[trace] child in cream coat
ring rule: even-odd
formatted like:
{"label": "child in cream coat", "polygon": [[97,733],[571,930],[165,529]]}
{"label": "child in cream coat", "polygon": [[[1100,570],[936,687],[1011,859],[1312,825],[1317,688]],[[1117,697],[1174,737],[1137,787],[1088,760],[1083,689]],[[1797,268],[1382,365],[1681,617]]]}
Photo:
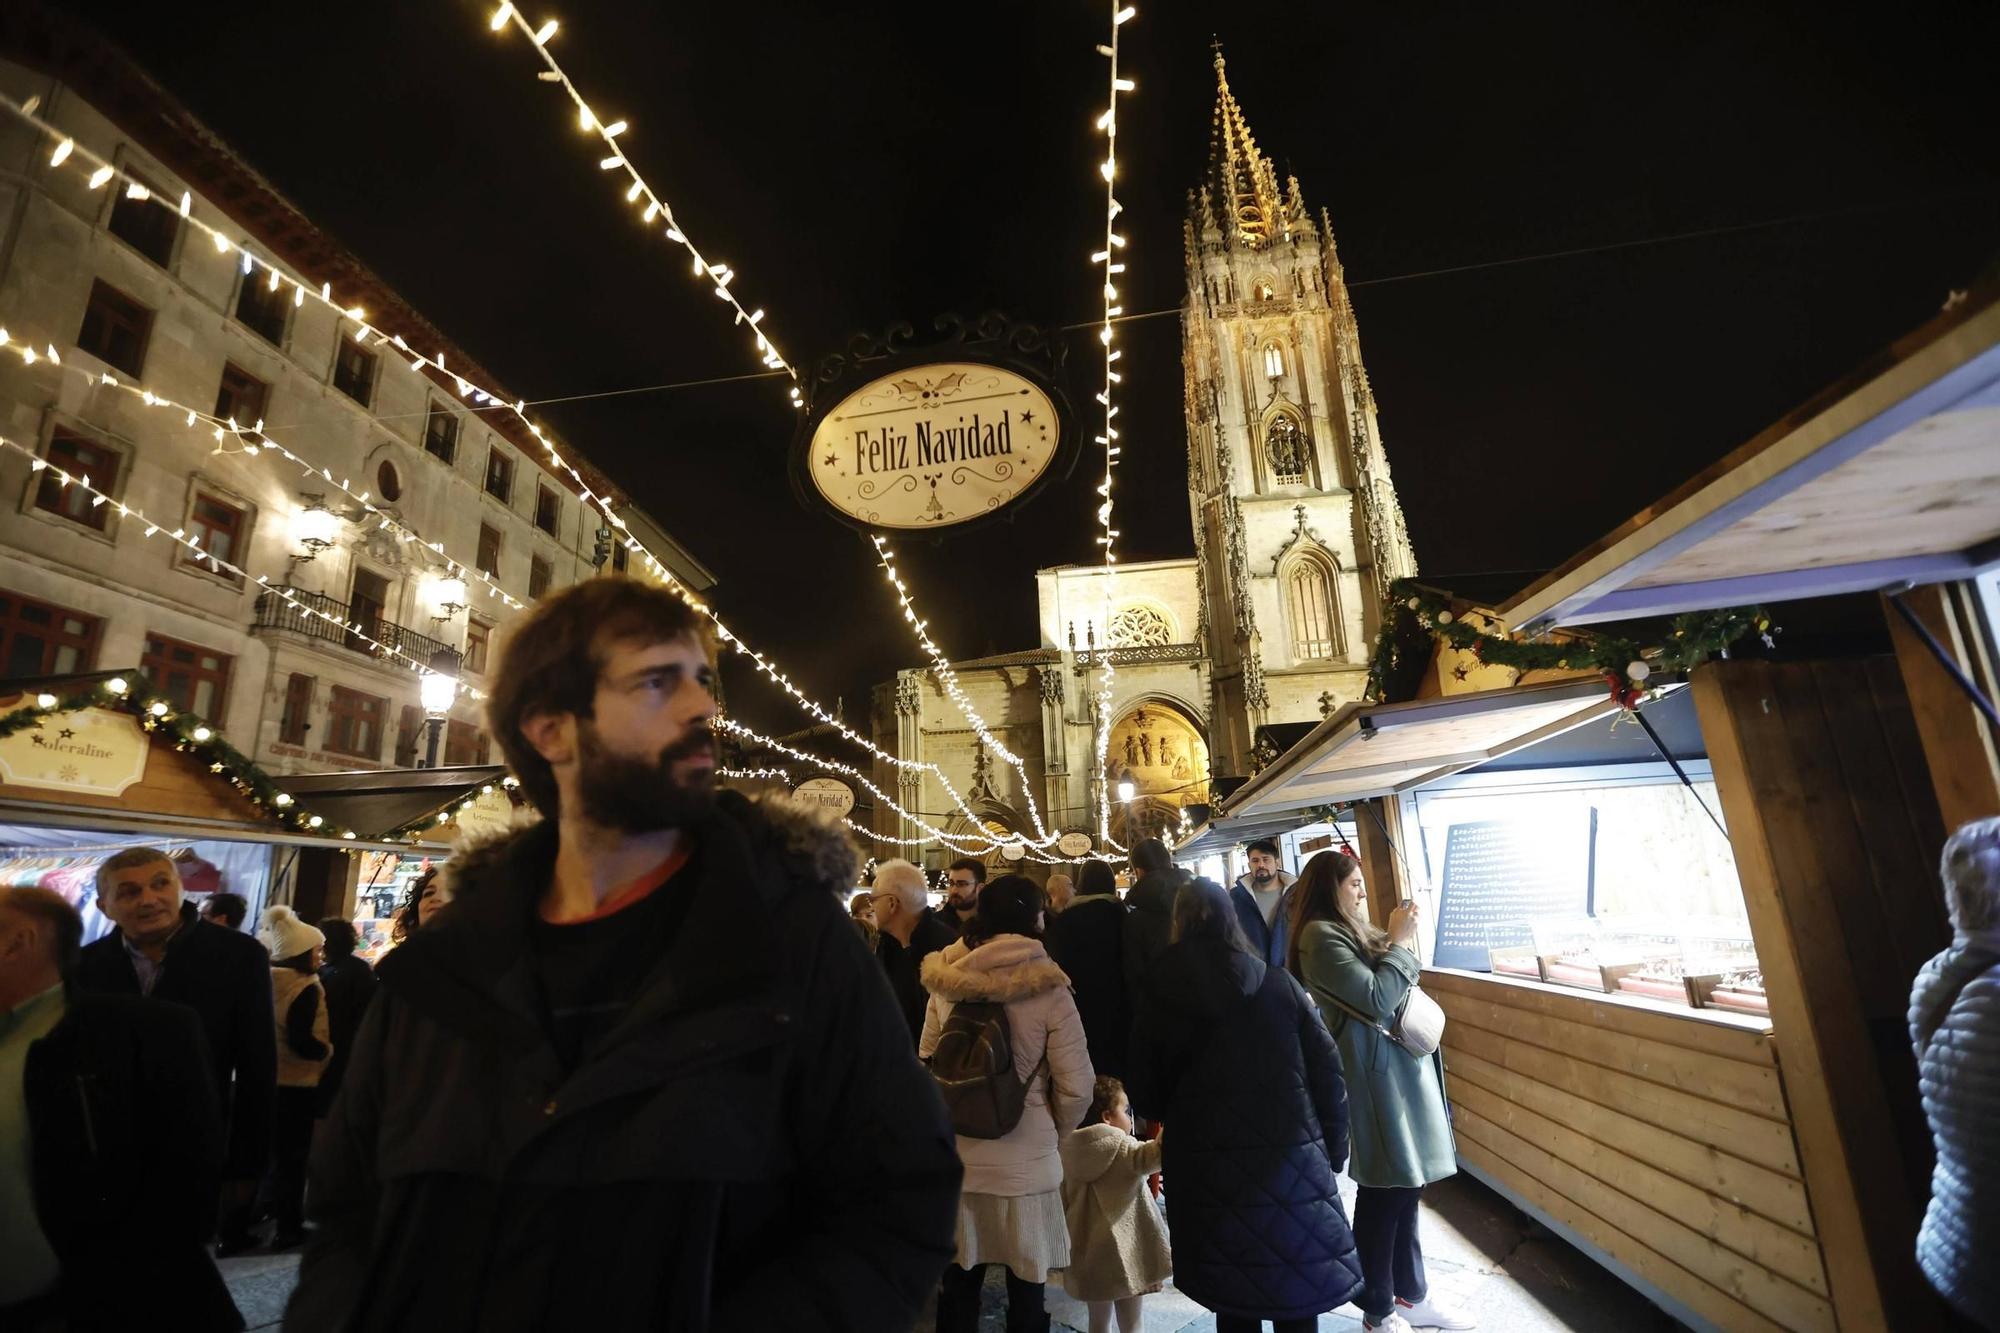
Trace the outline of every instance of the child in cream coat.
{"label": "child in cream coat", "polygon": [[1147,1188],[1147,1178],[1161,1168],[1161,1141],[1142,1142],[1133,1137],[1134,1119],[1121,1082],[1102,1076],[1095,1081],[1092,1102],[1081,1127],[1064,1137],[1060,1150],[1064,1173],[1061,1192],[1070,1236],[1071,1262],[1059,1278],[1067,1293],[1088,1305],[1091,1333],[1110,1333],[1114,1312],[1119,1333],[1136,1333],[1142,1326],[1143,1294],[1158,1290],[1172,1273],[1167,1227]]}

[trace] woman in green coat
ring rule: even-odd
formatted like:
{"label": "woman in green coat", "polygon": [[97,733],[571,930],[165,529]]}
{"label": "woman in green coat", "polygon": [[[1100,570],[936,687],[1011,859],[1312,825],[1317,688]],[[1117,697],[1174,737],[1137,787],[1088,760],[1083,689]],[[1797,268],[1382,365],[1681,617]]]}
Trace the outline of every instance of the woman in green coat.
{"label": "woman in green coat", "polygon": [[1359,1300],[1366,1329],[1405,1333],[1414,1328],[1468,1329],[1476,1322],[1459,1310],[1430,1299],[1417,1232],[1421,1187],[1457,1171],[1437,1058],[1415,1058],[1385,1035],[1421,971],[1414,949],[1417,913],[1411,904],[1396,908],[1386,932],[1368,921],[1365,884],[1356,859],[1330,850],[1311,859],[1291,896],[1289,966],[1315,1000],[1338,1045],[1349,1093],[1351,1151],[1348,1172],[1359,1188],[1353,1226],[1365,1284]]}

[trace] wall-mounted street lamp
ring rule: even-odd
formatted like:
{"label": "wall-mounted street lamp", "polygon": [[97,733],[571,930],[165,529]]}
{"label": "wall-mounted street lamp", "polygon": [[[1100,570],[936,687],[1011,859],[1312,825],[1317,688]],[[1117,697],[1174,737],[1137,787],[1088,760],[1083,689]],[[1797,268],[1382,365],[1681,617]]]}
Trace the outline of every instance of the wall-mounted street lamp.
{"label": "wall-mounted street lamp", "polygon": [[1129,778],[1118,781],[1117,790],[1119,801],[1129,802],[1136,798],[1137,792],[1136,784]]}
{"label": "wall-mounted street lamp", "polygon": [[468,607],[468,588],[465,580],[455,575],[448,575],[431,579],[429,586],[430,599],[435,611],[433,621],[448,621]]}
{"label": "wall-mounted street lamp", "polygon": [[294,563],[310,563],[324,551],[337,545],[341,528],[341,516],[327,506],[323,494],[302,494],[305,505],[293,514],[291,532],[295,548]]}

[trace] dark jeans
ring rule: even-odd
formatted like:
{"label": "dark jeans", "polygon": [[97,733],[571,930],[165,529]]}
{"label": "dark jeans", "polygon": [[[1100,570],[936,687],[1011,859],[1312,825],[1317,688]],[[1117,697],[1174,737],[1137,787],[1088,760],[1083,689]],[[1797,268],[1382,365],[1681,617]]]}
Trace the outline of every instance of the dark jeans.
{"label": "dark jeans", "polygon": [[[938,1294],[936,1325],[937,1333],[976,1333],[979,1324],[980,1296],[988,1264],[966,1269],[953,1264],[945,1270]],[[1050,1323],[1046,1308],[1044,1284],[1022,1281],[1008,1269],[1006,1273],[1007,1298],[1006,1327],[1008,1333],[1047,1333]]]}
{"label": "dark jeans", "polygon": [[1398,1298],[1413,1304],[1423,1301],[1428,1291],[1418,1234],[1418,1219],[1422,1188],[1359,1187],[1352,1226],[1365,1283],[1357,1301],[1366,1320],[1378,1323],[1393,1312]]}
{"label": "dark jeans", "polygon": [[[1218,1314],[1216,1320],[1216,1333],[1261,1333],[1264,1321],[1240,1316]],[[1271,1321],[1273,1333],[1314,1333],[1318,1325],[1317,1318],[1306,1318]]]}
{"label": "dark jeans", "polygon": [[273,1106],[272,1160],[268,1188],[269,1205],[281,1236],[297,1236],[302,1230],[306,1170],[315,1122],[318,1089],[310,1087],[278,1087]]}

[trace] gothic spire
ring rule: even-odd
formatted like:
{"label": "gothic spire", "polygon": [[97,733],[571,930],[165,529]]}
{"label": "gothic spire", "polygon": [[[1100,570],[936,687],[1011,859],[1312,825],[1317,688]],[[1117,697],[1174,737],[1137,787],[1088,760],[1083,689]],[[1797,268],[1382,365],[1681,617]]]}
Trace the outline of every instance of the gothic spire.
{"label": "gothic spire", "polygon": [[1230,241],[1240,240],[1256,247],[1285,234],[1286,211],[1273,161],[1259,151],[1245,116],[1229,88],[1220,41],[1213,44],[1218,93],[1212,120],[1208,184],[1214,206],[1221,215],[1217,219]]}

